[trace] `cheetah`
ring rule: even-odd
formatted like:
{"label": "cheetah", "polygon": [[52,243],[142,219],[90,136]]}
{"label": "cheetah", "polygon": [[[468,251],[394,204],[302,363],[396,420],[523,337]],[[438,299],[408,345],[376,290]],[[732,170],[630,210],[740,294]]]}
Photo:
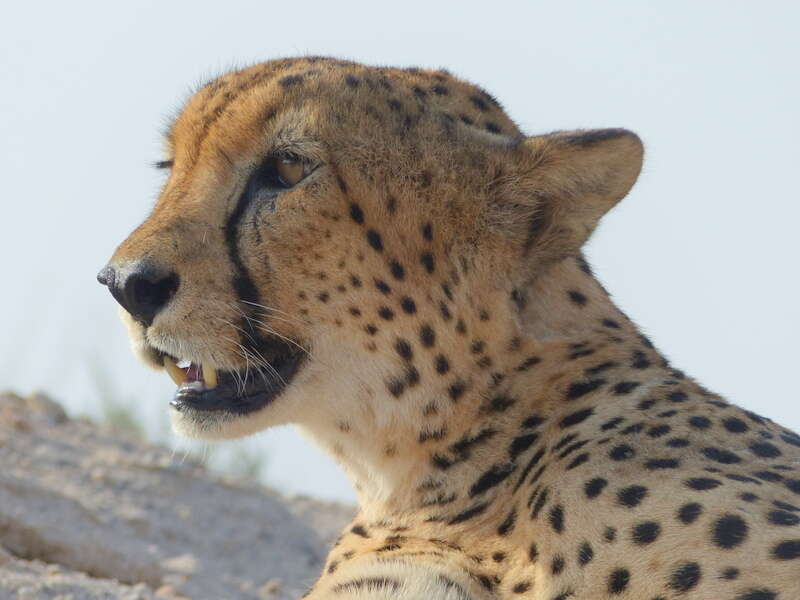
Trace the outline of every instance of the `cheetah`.
{"label": "cheetah", "polygon": [[330,58],[306,57],[271,61],[221,75],[194,93],[166,133],[168,179],[151,214],[118,248],[98,277],[118,302],[136,354],[149,366],[167,371],[178,387],[169,411],[174,429],[183,435],[209,439],[236,438],[279,424],[295,423],[334,456],[352,480],[361,509],[331,550],[321,575],[305,596],[311,600],[433,599],[438,600],[795,600],[800,597],[800,436],[712,393],[669,363],[612,301],[583,257],[581,249],[601,218],[627,194],[640,172],[644,151],[638,136],[624,129],[580,130],[525,137],[491,94],[442,70],[378,68]]}

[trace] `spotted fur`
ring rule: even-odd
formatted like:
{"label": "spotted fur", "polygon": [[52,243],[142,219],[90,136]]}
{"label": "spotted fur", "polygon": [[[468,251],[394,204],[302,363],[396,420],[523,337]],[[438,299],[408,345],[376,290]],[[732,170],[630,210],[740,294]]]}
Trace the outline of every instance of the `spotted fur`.
{"label": "spotted fur", "polygon": [[[727,402],[672,367],[610,299],[579,252],[600,218],[628,192],[640,170],[643,149],[636,135],[624,130],[576,131],[526,138],[487,92],[442,71],[369,67],[333,59],[311,57],[273,61],[226,74],[203,87],[190,99],[168,133],[170,177],[152,214],[118,249],[112,262],[121,265],[145,258],[172,269],[179,283],[167,306],[147,325],[126,317],[137,353],[158,368],[162,352],[231,370],[260,365],[251,340],[258,335],[280,335],[308,351],[303,367],[275,401],[255,413],[201,416],[173,411],[174,426],[184,434],[213,438],[241,436],[281,423],[298,423],[343,465],[359,494],[360,513],[331,550],[323,572],[308,594],[309,599],[569,600],[793,600],[800,597],[800,436]],[[278,152],[315,166],[303,182],[267,198],[246,193],[259,163]]]}

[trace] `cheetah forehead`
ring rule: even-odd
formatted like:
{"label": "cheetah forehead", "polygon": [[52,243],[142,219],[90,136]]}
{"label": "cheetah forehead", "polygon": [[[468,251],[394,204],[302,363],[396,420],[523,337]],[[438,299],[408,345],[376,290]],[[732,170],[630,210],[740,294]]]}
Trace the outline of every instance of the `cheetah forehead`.
{"label": "cheetah forehead", "polygon": [[[226,128],[245,121],[250,126],[278,115],[283,111],[302,107],[307,114],[317,114],[319,120],[349,128],[356,126],[375,134],[405,135],[421,122],[437,121],[445,130],[459,128],[482,134],[521,138],[522,133],[493,96],[480,87],[456,77],[444,70],[366,66],[358,63],[323,57],[306,57],[273,60],[229,72],[207,83],[191,96],[177,118],[168,128],[167,141],[170,147],[190,146],[197,152],[212,132],[225,132]],[[220,134],[231,139],[242,136],[241,131]]]}

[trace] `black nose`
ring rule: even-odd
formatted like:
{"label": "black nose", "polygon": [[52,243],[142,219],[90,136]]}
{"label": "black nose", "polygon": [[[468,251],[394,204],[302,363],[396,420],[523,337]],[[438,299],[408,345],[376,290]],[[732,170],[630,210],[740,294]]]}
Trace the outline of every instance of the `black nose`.
{"label": "black nose", "polygon": [[179,287],[179,279],[176,273],[161,269],[148,262],[138,262],[119,269],[112,265],[108,265],[98,273],[97,280],[102,284],[107,286],[115,299],[138,321],[146,326],[151,325],[155,317],[168,303]]}

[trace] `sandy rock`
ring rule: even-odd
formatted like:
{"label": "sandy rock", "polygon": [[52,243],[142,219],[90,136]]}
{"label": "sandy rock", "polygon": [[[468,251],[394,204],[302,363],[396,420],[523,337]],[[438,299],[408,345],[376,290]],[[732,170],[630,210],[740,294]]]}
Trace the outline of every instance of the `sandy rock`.
{"label": "sandy rock", "polygon": [[112,428],[69,419],[55,402],[40,394],[26,398],[0,393],[0,548],[0,599],[21,597],[128,598],[257,599],[298,598],[318,574],[331,542],[353,514],[352,508],[301,499],[289,500],[266,488],[213,476],[193,462],[172,457],[172,451],[150,445]]}

